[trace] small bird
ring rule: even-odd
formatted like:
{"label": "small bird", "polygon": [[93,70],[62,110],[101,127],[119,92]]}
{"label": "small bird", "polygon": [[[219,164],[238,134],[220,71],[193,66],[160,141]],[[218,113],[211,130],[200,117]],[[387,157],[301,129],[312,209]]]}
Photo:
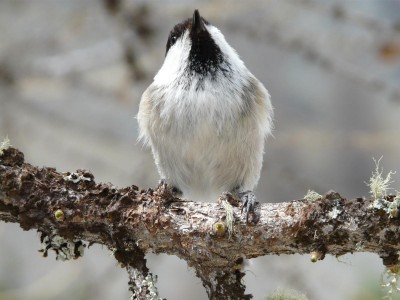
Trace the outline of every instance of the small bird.
{"label": "small bird", "polygon": [[151,147],[154,158],[161,180],[188,199],[196,201],[215,201],[223,193],[228,193],[237,199],[241,200],[246,211],[247,221],[250,212],[254,212],[255,196],[253,190],[259,179],[263,160],[264,142],[267,136],[271,134],[273,113],[269,93],[263,85],[246,67],[235,50],[227,43],[222,33],[202,17],[196,8],[192,17],[174,26],[168,38],[164,63],[142,96],[137,118],[140,130],[139,138]]}

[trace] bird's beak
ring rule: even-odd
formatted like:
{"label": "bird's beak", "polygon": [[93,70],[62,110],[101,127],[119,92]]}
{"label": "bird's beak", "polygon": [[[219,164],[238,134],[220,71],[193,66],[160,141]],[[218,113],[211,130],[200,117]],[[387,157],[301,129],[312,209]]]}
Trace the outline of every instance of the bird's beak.
{"label": "bird's beak", "polygon": [[206,31],[205,25],[200,15],[198,10],[196,9],[194,12],[193,16],[192,23],[191,33],[195,33],[197,34],[203,31]]}

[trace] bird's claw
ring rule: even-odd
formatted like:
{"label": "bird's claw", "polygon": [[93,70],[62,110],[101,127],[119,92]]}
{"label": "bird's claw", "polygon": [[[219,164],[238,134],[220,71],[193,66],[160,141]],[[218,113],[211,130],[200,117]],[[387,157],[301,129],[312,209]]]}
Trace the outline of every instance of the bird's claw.
{"label": "bird's claw", "polygon": [[250,224],[249,220],[251,216],[251,222],[256,222],[256,215],[254,210],[256,202],[256,197],[254,193],[252,191],[248,190],[249,191],[239,192],[238,191],[238,195],[242,203],[242,206],[241,213],[243,213],[243,209],[246,213],[246,222]]}

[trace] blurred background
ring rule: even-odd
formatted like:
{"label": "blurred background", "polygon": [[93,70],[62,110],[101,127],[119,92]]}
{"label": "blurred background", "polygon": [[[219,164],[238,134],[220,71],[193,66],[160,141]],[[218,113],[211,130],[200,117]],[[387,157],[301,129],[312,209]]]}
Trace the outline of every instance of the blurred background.
{"label": "blurred background", "polygon": [[[170,29],[178,22],[192,15],[194,9],[198,8],[203,16],[221,30],[230,44],[237,50],[248,67],[269,89],[275,109],[275,125],[274,138],[269,139],[261,179],[256,192],[260,202],[277,202],[303,198],[309,188],[322,194],[332,189],[349,198],[369,195],[366,184],[374,168],[373,158],[383,157],[380,165],[386,170],[400,170],[400,1],[290,0],[205,1],[55,0],[0,0],[0,137],[8,135],[13,145],[25,153],[26,161],[34,165],[54,167],[63,172],[84,168],[92,171],[98,181],[111,182],[120,187],[136,184],[144,188],[157,186],[158,176],[149,150],[136,143],[138,128],[135,118],[141,95],[163,62],[167,37]],[[52,254],[45,260],[37,251],[41,246],[36,232],[23,232],[19,225],[0,223],[0,299],[14,300],[25,299],[128,299],[127,274],[117,264],[108,250],[99,246],[90,247],[83,258],[76,261],[57,262]],[[383,268],[378,255],[362,253],[335,258],[330,256],[315,264],[311,264],[308,256],[271,256],[250,260],[245,279],[249,291],[258,299],[262,299],[278,287],[296,289],[313,299],[381,299],[380,280]],[[152,271],[159,276],[158,286],[161,296],[170,299],[207,299],[200,281],[184,261],[164,255],[157,256],[149,254],[148,259]],[[399,172],[392,187],[400,189]]]}

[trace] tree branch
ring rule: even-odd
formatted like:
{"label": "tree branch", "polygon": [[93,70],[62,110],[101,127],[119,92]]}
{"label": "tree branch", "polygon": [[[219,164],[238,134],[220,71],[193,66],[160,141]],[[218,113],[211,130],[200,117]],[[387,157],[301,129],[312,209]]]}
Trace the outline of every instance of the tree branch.
{"label": "tree branch", "polygon": [[[131,289],[138,299],[144,299],[146,295],[156,292],[152,282],[153,278],[145,264],[144,253],[149,251],[174,255],[186,260],[189,266],[194,267],[207,290],[210,299],[250,299],[252,295],[245,295],[245,288],[241,281],[243,274],[239,269],[244,258],[253,258],[269,254],[313,253],[317,259],[323,259],[326,254],[338,256],[351,252],[372,252],[382,256],[385,266],[397,264],[400,238],[399,218],[391,216],[384,210],[376,208],[372,199],[359,198],[348,200],[332,190],[316,201],[298,200],[281,203],[265,203],[256,205],[256,212],[259,217],[256,224],[246,224],[245,216],[241,214],[240,207],[233,207],[234,222],[232,236],[228,235],[227,213],[222,203],[210,203],[194,202],[175,198],[165,185],[161,185],[155,190],[140,190],[134,185],[123,188],[118,188],[109,183],[95,183],[93,175],[85,170],[79,170],[75,173],[59,173],[53,168],[39,168],[24,162],[23,153],[13,148],[8,148],[0,158],[0,221],[19,223],[24,230],[36,229],[43,233],[42,240],[47,245],[45,251],[52,249],[65,253],[65,244],[56,245],[54,235],[75,243],[72,258],[80,256],[78,240],[103,244],[114,251],[116,259],[127,268],[130,276]],[[394,199],[392,195],[385,199],[388,203]]]}

